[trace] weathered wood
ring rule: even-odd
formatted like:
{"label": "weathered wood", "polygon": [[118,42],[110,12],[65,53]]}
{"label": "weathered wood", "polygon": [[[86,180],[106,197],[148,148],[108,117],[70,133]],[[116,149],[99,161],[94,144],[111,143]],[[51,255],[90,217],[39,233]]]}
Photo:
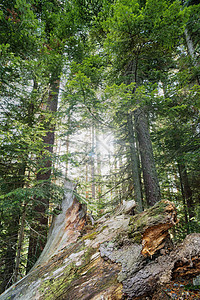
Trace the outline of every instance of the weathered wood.
{"label": "weathered wood", "polygon": [[80,232],[84,226],[86,222],[86,211],[84,205],[78,202],[76,198],[73,193],[74,193],[75,185],[70,182],[65,182],[64,186],[65,194],[64,199],[62,202],[62,210],[61,214],[54,216],[49,233],[47,242],[45,247],[41,255],[36,263],[33,268],[34,270],[38,266],[50,260],[52,256],[54,256],[60,252],[65,247],[69,244],[76,242],[77,238],[80,236]]}
{"label": "weathered wood", "polygon": [[134,216],[131,220],[130,224],[131,226],[130,235],[137,238],[141,237],[142,243],[142,254],[145,256],[151,256],[157,251],[164,247],[169,240],[169,234],[168,230],[177,223],[177,215],[175,205],[169,201],[163,200],[158,203],[148,210],[139,215]]}
{"label": "weathered wood", "polygon": [[119,210],[112,216],[105,216],[98,220],[93,227],[86,224],[85,208],[73,197],[73,187],[68,184],[65,198],[62,208],[62,213],[55,217],[54,224],[50,232],[47,244],[39,260],[29,274],[1,295],[0,300],[13,299],[20,300],[67,299],[71,300],[88,299],[133,299],[152,293],[160,285],[178,276],[195,276],[200,273],[199,263],[200,249],[200,234],[194,234],[187,237],[183,244],[176,249],[168,249],[169,243],[168,229],[174,225],[177,221],[175,205],[168,201],[161,201],[151,208],[138,215],[132,216],[127,214],[127,202],[126,207]]}

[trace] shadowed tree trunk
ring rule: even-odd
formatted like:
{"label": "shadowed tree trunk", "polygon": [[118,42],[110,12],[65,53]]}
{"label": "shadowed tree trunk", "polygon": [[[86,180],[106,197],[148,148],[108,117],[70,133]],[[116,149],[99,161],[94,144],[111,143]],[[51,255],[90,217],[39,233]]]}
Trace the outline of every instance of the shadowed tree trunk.
{"label": "shadowed tree trunk", "polygon": [[130,150],[131,164],[132,172],[133,182],[135,197],[136,202],[138,205],[137,210],[138,208],[138,212],[142,212],[143,209],[142,202],[141,188],[140,181],[140,175],[138,165],[139,165],[138,160],[136,147],[135,142],[134,130],[133,129],[132,115],[129,113],[127,116],[128,134],[129,138]]}
{"label": "shadowed tree trunk", "polygon": [[5,265],[4,269],[3,278],[0,288],[0,293],[1,293],[7,288],[12,285],[14,281],[13,282],[14,276],[13,278],[15,267],[15,262],[17,246],[18,237],[19,223],[20,214],[16,214],[16,211],[12,213],[12,217],[13,218],[9,219],[8,218],[9,222],[7,229],[7,237],[8,237],[5,241],[6,246],[6,250],[4,258]]}
{"label": "shadowed tree trunk", "polygon": [[178,161],[178,167],[180,179],[181,189],[182,194],[185,204],[187,205],[189,217],[190,220],[195,216],[194,211],[194,204],[192,195],[192,191],[190,187],[187,172],[186,167],[183,162]]}
{"label": "shadowed tree trunk", "polygon": [[96,190],[95,173],[95,157],[94,159],[95,151],[96,151],[95,148],[95,128],[94,124],[92,124],[91,133],[91,191],[92,201],[96,200],[95,199],[96,194]]}
{"label": "shadowed tree trunk", "polygon": [[144,109],[140,108],[137,108],[134,112],[135,128],[136,128],[137,136],[139,144],[140,152],[142,167],[144,183],[146,199],[147,203],[149,206],[153,206],[154,204],[160,200],[160,189],[157,175],[155,163],[153,153],[152,145],[149,131],[147,119]]}
{"label": "shadowed tree trunk", "polygon": [[[17,208],[11,210],[8,215],[3,216],[3,222],[6,229],[3,233],[4,235],[6,231],[5,247],[4,245],[0,245],[0,251],[5,252],[3,256],[4,263],[2,264],[4,265],[2,278],[0,288],[0,294],[7,288],[12,285],[15,281],[16,257],[18,241],[18,235],[20,228],[19,222],[20,220],[21,212],[19,207],[15,207]],[[14,182],[11,182],[9,187],[11,191],[24,186],[25,164],[23,160],[22,163],[18,165],[18,174],[11,175],[14,177]]]}

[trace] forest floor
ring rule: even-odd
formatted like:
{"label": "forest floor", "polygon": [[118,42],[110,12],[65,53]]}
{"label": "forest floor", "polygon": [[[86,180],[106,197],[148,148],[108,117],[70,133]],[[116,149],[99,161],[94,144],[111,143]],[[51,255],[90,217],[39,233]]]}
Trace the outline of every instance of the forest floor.
{"label": "forest floor", "polygon": [[196,300],[200,300],[200,286],[194,286],[192,282],[192,279],[185,279],[179,278],[179,279],[172,281],[169,283],[163,286],[156,291],[151,299],[152,300],[167,300],[172,299],[183,300],[187,299]]}

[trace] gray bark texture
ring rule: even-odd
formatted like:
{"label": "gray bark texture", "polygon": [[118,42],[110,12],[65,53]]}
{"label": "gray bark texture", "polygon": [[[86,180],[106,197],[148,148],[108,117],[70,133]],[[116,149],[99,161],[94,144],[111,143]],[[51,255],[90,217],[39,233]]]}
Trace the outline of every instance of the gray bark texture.
{"label": "gray bark texture", "polygon": [[111,216],[105,215],[92,225],[86,215],[85,206],[81,205],[76,199],[73,192],[74,188],[71,183],[65,183],[66,192],[62,207],[62,211],[60,215],[55,216],[49,235],[46,247],[38,261],[31,271],[22,279],[2,294],[0,300],[14,299],[21,300],[70,299],[68,300],[96,299],[141,299],[153,293],[157,287],[180,276],[195,276],[200,274],[200,234],[192,234],[187,237],[182,244],[175,249],[170,242],[168,230],[177,223],[177,216],[174,204],[166,200],[161,201],[149,209],[134,216],[128,214],[135,205],[134,200],[129,203],[125,203]]}
{"label": "gray bark texture", "polygon": [[130,151],[131,165],[133,182],[135,198],[136,200],[138,213],[143,211],[142,198],[141,191],[140,176],[139,167],[138,169],[139,164],[138,160],[136,147],[135,142],[136,144],[133,127],[132,116],[133,115],[129,114],[127,116],[127,123],[128,127]]}
{"label": "gray bark texture", "polygon": [[153,205],[160,200],[160,189],[157,175],[155,163],[150,135],[149,131],[147,118],[145,113],[144,108],[137,108],[134,112],[135,126],[137,134],[139,144],[140,152],[142,167],[146,198],[147,204],[151,206]]}
{"label": "gray bark texture", "polygon": [[[199,62],[197,58],[197,53],[195,51],[192,39],[186,27],[185,31],[185,35],[188,51],[188,52],[192,59],[193,64],[195,67],[199,67]],[[199,75],[196,75],[198,84],[200,84],[200,80]]]}

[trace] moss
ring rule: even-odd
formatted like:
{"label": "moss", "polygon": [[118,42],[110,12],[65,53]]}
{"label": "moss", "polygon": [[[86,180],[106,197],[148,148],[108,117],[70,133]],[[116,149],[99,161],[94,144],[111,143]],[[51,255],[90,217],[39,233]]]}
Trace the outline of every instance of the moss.
{"label": "moss", "polygon": [[98,233],[100,233],[104,231],[104,229],[108,228],[108,225],[104,225]]}
{"label": "moss", "polygon": [[167,205],[164,201],[159,201],[161,202],[156,203],[153,207],[148,210],[148,213],[149,217],[158,217],[158,216],[162,217],[163,213],[164,213]]}
{"label": "moss", "polygon": [[129,222],[129,226],[128,233],[130,237],[133,236],[134,232],[138,231],[143,232],[146,226],[148,219],[148,217],[144,212],[143,215],[139,215],[138,217],[138,215],[131,218]]}
{"label": "moss", "polygon": [[[90,260],[92,255],[96,252],[96,249],[90,248],[88,248],[85,252],[81,258],[82,263],[81,266],[76,266],[75,262],[73,262],[68,265],[57,275],[53,273],[60,268],[65,265],[58,263],[63,261],[64,260],[58,261],[50,271],[48,275],[48,279],[43,278],[43,280],[40,286],[39,290],[41,293],[41,300],[53,300],[61,297],[63,293],[65,293],[68,289],[72,281],[79,278],[83,272],[85,272],[86,267]],[[68,256],[72,253],[77,253],[81,251],[79,250],[84,250],[87,248],[85,247],[83,242],[79,243],[75,248],[73,244],[65,253],[65,256],[63,256],[63,260],[66,255]]]}
{"label": "moss", "polygon": [[129,237],[126,231],[122,231],[124,232],[121,232],[117,235],[115,237],[112,241],[109,242],[114,245],[111,245],[114,247],[113,250],[116,250],[124,246],[124,245],[128,245],[132,242]]}
{"label": "moss", "polygon": [[92,240],[96,238],[97,232],[92,232],[94,233],[90,233],[86,235],[81,238],[82,240],[86,240],[87,239]]}
{"label": "moss", "polygon": [[139,244],[141,244],[142,240],[142,234],[139,232],[135,232],[132,237],[133,242]]}
{"label": "moss", "polygon": [[[87,295],[86,299],[93,299],[97,295],[101,296],[101,292],[106,290],[106,289],[111,287],[114,283],[118,284],[117,280],[116,271],[116,266],[112,267],[106,262],[98,257],[91,260],[91,258],[94,254],[98,252],[98,249],[90,248],[87,249],[82,258],[82,265],[78,267],[77,275],[78,275],[77,280],[72,282],[70,286],[63,292],[62,298],[57,299],[82,299],[83,295]],[[75,288],[78,287],[78,289]]]}
{"label": "moss", "polygon": [[83,259],[82,257],[83,262],[81,266],[78,268],[80,269],[85,267],[89,262],[93,254],[95,254],[97,250],[91,247],[90,249],[90,246],[84,254]]}
{"label": "moss", "polygon": [[135,232],[139,232],[143,233],[145,231],[146,227],[157,225],[158,223],[162,223],[163,220],[164,222],[165,216],[165,211],[168,204],[166,201],[161,201],[157,203],[152,207],[142,213],[138,215],[136,215],[130,218],[129,225],[128,233],[130,237],[134,237]]}
{"label": "moss", "polygon": [[54,278],[51,278],[44,281],[42,283],[39,290],[44,295],[40,298],[42,299],[49,300],[57,299],[55,298],[59,297],[70,284],[73,279],[76,278],[76,272],[77,268],[74,263],[72,263],[66,267],[63,271],[62,275],[54,281]]}

